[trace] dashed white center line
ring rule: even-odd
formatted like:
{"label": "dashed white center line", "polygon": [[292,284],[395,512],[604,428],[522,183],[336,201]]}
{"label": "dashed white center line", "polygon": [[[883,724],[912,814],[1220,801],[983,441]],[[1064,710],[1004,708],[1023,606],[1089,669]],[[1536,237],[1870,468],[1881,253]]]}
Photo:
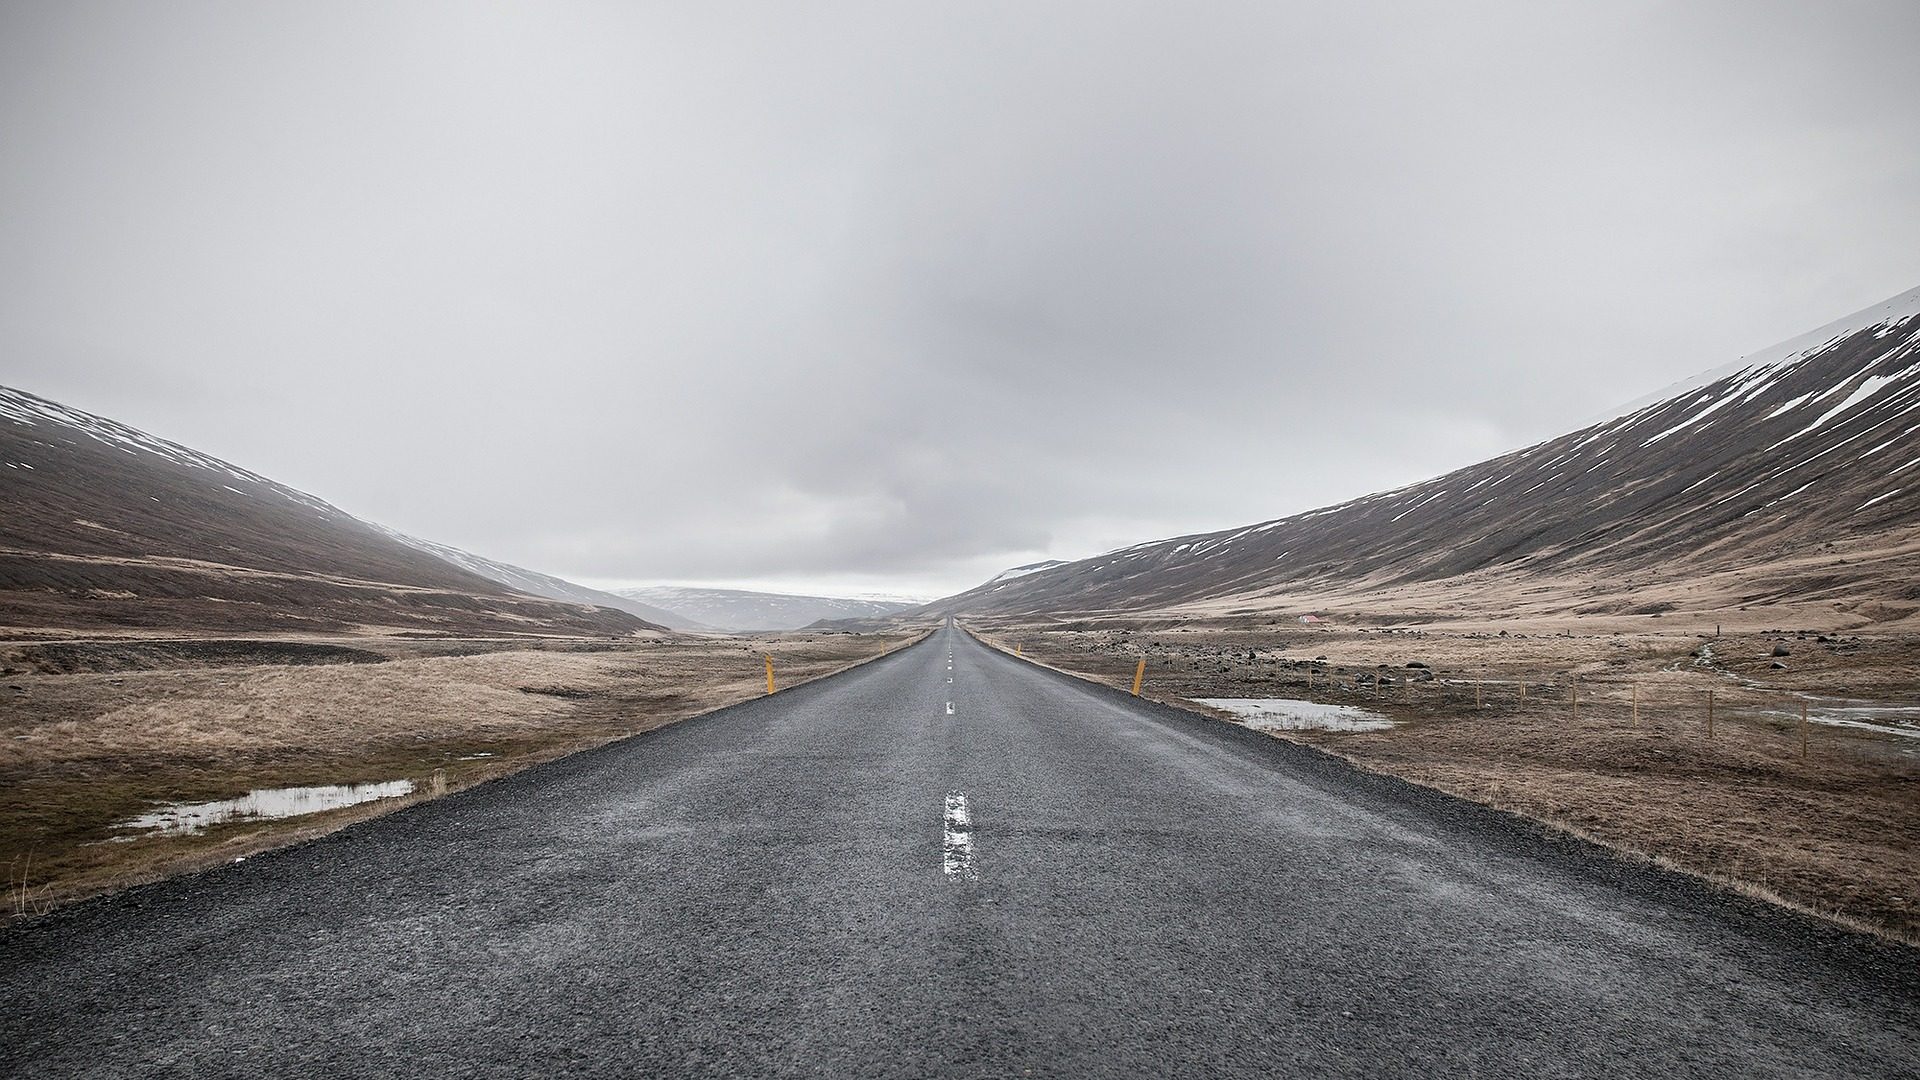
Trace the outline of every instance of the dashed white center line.
{"label": "dashed white center line", "polygon": [[955,715],[954,704],[950,701],[946,704],[946,715]]}
{"label": "dashed white center line", "polygon": [[945,804],[943,855],[944,873],[951,879],[976,880],[974,847],[971,835],[971,818],[965,795],[957,790],[947,793]]}

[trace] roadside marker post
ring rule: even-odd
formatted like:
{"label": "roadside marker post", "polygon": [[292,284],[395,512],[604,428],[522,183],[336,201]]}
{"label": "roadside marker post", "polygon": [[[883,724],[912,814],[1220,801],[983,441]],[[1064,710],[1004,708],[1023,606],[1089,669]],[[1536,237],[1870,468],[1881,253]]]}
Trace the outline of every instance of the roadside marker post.
{"label": "roadside marker post", "polygon": [[1142,659],[1137,664],[1132,685],[1132,695],[1136,697],[1140,695],[1146,664],[1146,660]]}
{"label": "roadside marker post", "polygon": [[768,695],[774,694],[776,689],[773,660],[770,655],[764,656],[767,688]]}

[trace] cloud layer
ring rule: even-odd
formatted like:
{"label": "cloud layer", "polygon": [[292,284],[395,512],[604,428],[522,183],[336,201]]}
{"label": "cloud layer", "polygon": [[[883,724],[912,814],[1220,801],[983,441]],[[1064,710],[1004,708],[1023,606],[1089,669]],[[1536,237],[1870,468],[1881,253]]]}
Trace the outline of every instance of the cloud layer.
{"label": "cloud layer", "polygon": [[1739,4],[960,5],[15,5],[0,17],[0,335],[7,381],[217,453],[396,527],[565,575],[598,580],[709,580],[935,592],[964,586],[1010,564],[1272,517],[1433,474],[1568,428],[1615,403],[1920,283],[1920,76],[1907,53],[1920,25],[1912,4]]}

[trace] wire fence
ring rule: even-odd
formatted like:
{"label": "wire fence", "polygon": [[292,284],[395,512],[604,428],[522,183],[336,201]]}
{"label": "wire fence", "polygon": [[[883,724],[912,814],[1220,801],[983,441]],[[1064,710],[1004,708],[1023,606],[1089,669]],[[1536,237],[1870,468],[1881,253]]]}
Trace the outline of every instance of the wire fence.
{"label": "wire fence", "polygon": [[[1743,749],[1762,749],[1762,742],[1805,761],[1812,749],[1875,734],[1920,741],[1920,705],[1848,702],[1843,699],[1734,683],[1716,687],[1676,686],[1674,678],[1560,671],[1526,676],[1503,671],[1482,676],[1441,675],[1425,665],[1373,670],[1344,668],[1328,663],[1294,661],[1261,671],[1255,680],[1223,668],[1222,689],[1300,692],[1303,697],[1332,697],[1415,713],[1520,718],[1699,737],[1710,740],[1739,740]],[[1207,682],[1209,672],[1197,661],[1116,656],[1126,667],[1088,673],[1137,692]],[[1053,662],[1082,671],[1093,656],[1051,656]],[[1184,689],[1180,696],[1228,696]],[[1007,643],[1005,651],[1028,654],[1020,644]],[[1683,671],[1659,673],[1684,678]]]}

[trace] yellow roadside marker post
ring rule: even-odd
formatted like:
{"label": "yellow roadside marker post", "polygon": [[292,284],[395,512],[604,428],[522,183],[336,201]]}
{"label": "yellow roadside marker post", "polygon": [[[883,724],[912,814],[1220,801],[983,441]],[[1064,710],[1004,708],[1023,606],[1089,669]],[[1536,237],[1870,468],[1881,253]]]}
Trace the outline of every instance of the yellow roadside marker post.
{"label": "yellow roadside marker post", "polygon": [[770,655],[765,655],[765,665],[767,688],[767,693],[770,695],[776,692],[773,661]]}
{"label": "yellow roadside marker post", "polygon": [[1146,663],[1145,659],[1141,659],[1137,665],[1132,685],[1132,696],[1139,696],[1140,694]]}

